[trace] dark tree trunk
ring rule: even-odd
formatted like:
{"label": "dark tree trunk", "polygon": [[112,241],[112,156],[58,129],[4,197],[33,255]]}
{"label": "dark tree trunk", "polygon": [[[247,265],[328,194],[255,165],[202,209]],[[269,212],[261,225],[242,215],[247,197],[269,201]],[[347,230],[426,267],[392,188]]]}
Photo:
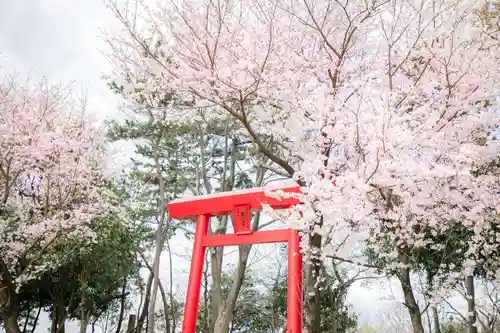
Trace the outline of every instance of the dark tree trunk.
{"label": "dark tree trunk", "polygon": [[[305,274],[304,307],[305,314],[304,319],[305,319],[304,326],[305,330],[310,333],[321,333],[321,313],[320,294],[317,285],[317,280],[321,275],[322,267],[322,263],[317,257],[312,257],[305,266]],[[312,250],[321,248],[322,236],[318,234],[315,234],[310,236],[311,237],[310,244]]]}
{"label": "dark tree trunk", "polygon": [[239,248],[239,260],[234,277],[235,278],[231,285],[230,290],[225,300],[223,305],[222,310],[219,314],[214,328],[213,333],[229,333],[230,329],[231,322],[233,318],[236,302],[239,293],[244,280],[248,257],[249,253],[250,253],[251,245],[240,245]]}
{"label": "dark tree trunk", "polygon": [[205,268],[203,274],[203,285],[204,283],[203,292],[203,300],[204,304],[203,309],[203,315],[201,327],[201,332],[199,333],[209,333],[210,320],[209,319],[209,297],[208,276],[209,264],[208,257],[206,254],[205,261]]}
{"label": "dark tree trunk", "polygon": [[92,323],[91,328],[92,326],[91,333],[95,333],[95,327],[97,326],[95,326],[97,322],[97,320],[94,320]]}
{"label": "dark tree trunk", "polygon": [[399,262],[405,267],[399,268],[397,276],[400,282],[402,289],[406,306],[408,310],[411,320],[413,329],[413,333],[425,333],[423,326],[421,313],[412,288],[410,278],[409,258],[408,254],[403,251],[405,250],[399,250]]}
{"label": "dark tree trunk", "polygon": [[52,318],[51,323],[51,327],[50,332],[53,333],[57,333],[57,319],[58,317],[57,312],[58,310],[56,306],[54,305],[51,316]]}
{"label": "dark tree trunk", "polygon": [[0,257],[0,315],[2,318],[6,332],[7,333],[22,333],[18,322],[19,308],[19,301],[18,296],[15,290],[14,280],[11,275],[5,262]]}
{"label": "dark tree trunk", "polygon": [[475,298],[474,277],[472,276],[467,276],[465,280],[466,288],[466,292],[468,308],[468,319],[469,333],[478,333],[477,323],[476,322],[477,318],[476,317]]}
{"label": "dark tree trunk", "polygon": [[153,279],[154,275],[150,274],[147,282],[145,294],[145,299],[142,312],[137,322],[136,333],[140,333],[143,327],[145,320],[146,320],[148,311],[150,298]]}
{"label": "dark tree trunk", "polygon": [[65,329],[66,311],[62,300],[60,300],[58,304],[59,310],[58,309],[57,328],[57,333],[65,333]]}
{"label": "dark tree trunk", "polygon": [[[211,275],[212,285],[210,299],[210,323],[209,332],[213,332],[215,330],[215,326],[219,313],[222,309],[223,303],[223,299],[221,286],[222,272],[222,265],[224,249],[223,247],[217,247],[210,250],[211,260],[210,259],[211,267]],[[222,225],[227,226],[227,218],[223,216]],[[224,233],[227,230],[223,229]]]}
{"label": "dark tree trunk", "polygon": [[83,310],[81,314],[80,325],[80,333],[86,333],[88,325],[89,324],[91,315],[88,313],[84,311]]}
{"label": "dark tree trunk", "polygon": [[[432,313],[432,320],[434,327],[434,333],[441,333],[440,321],[437,306],[435,306],[431,308]],[[432,270],[427,270],[426,273],[427,293],[430,295],[434,290],[434,279],[435,277]],[[433,332],[432,331],[431,326],[431,321],[429,317],[428,316],[429,324],[429,333]]]}
{"label": "dark tree trunk", "polygon": [[120,312],[117,325],[116,332],[116,333],[120,333],[124,315],[125,307],[126,296],[126,292],[127,280],[125,276],[124,278],[122,289],[122,291],[120,299]]}
{"label": "dark tree trunk", "polygon": [[10,317],[3,318],[4,323],[4,327],[6,331],[6,333],[22,333],[18,324],[17,316],[8,316]]}
{"label": "dark tree trunk", "polygon": [[437,307],[433,307],[432,309],[434,325],[435,329],[435,333],[441,333],[440,321]]}
{"label": "dark tree trunk", "polygon": [[136,324],[136,315],[132,314],[131,314],[128,321],[126,333],[134,333],[134,331]]}

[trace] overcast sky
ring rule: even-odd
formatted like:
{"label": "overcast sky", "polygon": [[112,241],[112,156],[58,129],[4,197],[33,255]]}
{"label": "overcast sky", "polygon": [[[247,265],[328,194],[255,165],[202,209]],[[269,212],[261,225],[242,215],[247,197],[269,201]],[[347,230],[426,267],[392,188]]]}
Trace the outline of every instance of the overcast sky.
{"label": "overcast sky", "polygon": [[69,0],[0,0],[0,53],[3,59],[0,65],[33,76],[47,75],[51,81],[68,83],[73,81],[77,90],[85,86],[88,90],[89,102],[93,108],[99,108],[99,115],[112,114],[116,112],[116,100],[106,87],[106,83],[101,78],[102,74],[109,70],[109,65],[101,52],[105,45],[101,37],[101,29],[112,29],[114,20],[100,0],[73,1]]}
{"label": "overcast sky", "polygon": [[[103,74],[109,72],[109,65],[101,52],[105,45],[101,38],[101,29],[111,30],[114,26],[114,19],[100,0],[0,0],[0,58],[0,66],[10,70],[15,70],[25,75],[37,76],[46,75],[54,83],[65,83],[74,82],[76,88],[87,87],[90,107],[97,111],[100,117],[119,116],[117,98],[111,94],[102,78]],[[379,300],[393,294],[390,288],[373,287],[368,289],[358,286],[350,292],[349,299],[360,314],[362,322],[379,321],[377,308],[385,306],[385,302]],[[175,252],[179,256],[175,257],[176,283],[182,291],[186,288],[188,261],[180,258],[189,254],[189,246],[181,235],[175,238]],[[261,248],[261,253],[268,253],[269,248]],[[165,259],[162,264],[166,271],[168,264]],[[161,278],[166,279],[167,273]],[[74,331],[68,327],[68,332]],[[37,331],[44,332],[44,328]],[[263,263],[262,270],[266,269]]]}

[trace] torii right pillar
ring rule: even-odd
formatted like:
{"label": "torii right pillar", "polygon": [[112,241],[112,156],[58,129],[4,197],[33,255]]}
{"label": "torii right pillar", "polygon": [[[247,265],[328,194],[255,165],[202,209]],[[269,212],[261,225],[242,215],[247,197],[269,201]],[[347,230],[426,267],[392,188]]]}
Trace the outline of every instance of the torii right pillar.
{"label": "torii right pillar", "polygon": [[[262,210],[264,204],[274,209],[285,209],[301,203],[296,196],[285,195],[300,193],[300,186],[287,187],[259,188],[178,199],[168,203],[170,218],[181,219],[196,219],[196,225],[189,280],[185,306],[182,333],[195,333],[206,247],[211,247],[284,242],[288,242],[288,282],[287,305],[287,333],[302,333],[302,257],[300,249],[300,237],[295,229],[286,229],[256,231],[251,229],[251,217],[252,213]],[[220,216],[223,215],[233,215],[234,234],[219,234],[213,235],[208,233],[211,216]],[[279,191],[281,198],[266,195],[265,191]]]}

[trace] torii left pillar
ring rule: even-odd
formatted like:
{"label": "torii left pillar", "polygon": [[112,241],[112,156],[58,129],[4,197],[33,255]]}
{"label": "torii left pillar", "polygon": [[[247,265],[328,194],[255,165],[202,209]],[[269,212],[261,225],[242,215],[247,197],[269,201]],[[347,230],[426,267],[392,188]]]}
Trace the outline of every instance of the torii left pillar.
{"label": "torii left pillar", "polygon": [[[259,188],[178,199],[168,203],[170,217],[176,219],[196,219],[196,225],[189,280],[185,306],[182,333],[195,333],[201,286],[206,247],[229,246],[248,244],[277,243],[284,242],[288,243],[288,283],[287,306],[287,333],[302,333],[302,256],[300,252],[300,237],[294,229],[285,229],[261,231],[255,231],[251,229],[251,213],[262,210],[264,204],[269,206],[273,209],[285,209],[301,203],[295,196],[286,196],[286,193],[300,193],[299,186],[287,187]],[[234,234],[209,234],[210,216],[233,215]],[[278,191],[284,196],[280,199],[266,195],[265,191]]]}

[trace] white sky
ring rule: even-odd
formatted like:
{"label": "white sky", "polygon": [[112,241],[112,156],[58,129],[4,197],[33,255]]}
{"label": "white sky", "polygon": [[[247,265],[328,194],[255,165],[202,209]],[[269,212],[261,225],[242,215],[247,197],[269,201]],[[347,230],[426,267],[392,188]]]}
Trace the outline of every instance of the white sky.
{"label": "white sky", "polygon": [[[115,24],[113,18],[100,0],[0,0],[0,57],[4,58],[0,62],[4,69],[17,71],[24,75],[38,76],[47,75],[52,82],[74,83],[76,88],[86,87],[88,92],[88,100],[92,109],[96,110],[99,117],[119,116],[117,98],[111,94],[101,76],[111,68],[101,52],[105,44],[101,38],[101,29],[111,30]],[[360,315],[361,322],[381,322],[380,309],[390,306],[382,298],[393,297],[392,289],[398,294],[399,288],[386,285],[368,288],[356,286],[349,293],[349,300]],[[173,242],[175,257],[175,282],[181,292],[185,292],[189,263],[185,258],[190,252],[189,243],[181,236],[176,236]],[[167,279],[168,263],[166,259],[162,261],[162,281]],[[268,254],[269,248],[261,247],[259,252]],[[76,331],[76,326],[70,325],[67,332]],[[266,263],[260,262],[261,270],[266,271]],[[46,331],[41,327],[37,332]],[[257,263],[254,269],[259,270]],[[273,264],[268,262],[268,267]]]}

